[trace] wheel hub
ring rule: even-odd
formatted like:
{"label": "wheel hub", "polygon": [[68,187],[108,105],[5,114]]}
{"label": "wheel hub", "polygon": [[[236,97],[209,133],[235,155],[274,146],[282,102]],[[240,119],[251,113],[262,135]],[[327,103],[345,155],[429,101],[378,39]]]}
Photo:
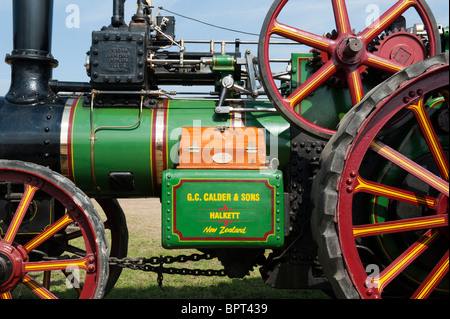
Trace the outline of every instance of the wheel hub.
{"label": "wheel hub", "polygon": [[0,253],[0,284],[1,284],[8,279],[9,279],[9,275],[11,263],[10,259],[7,256]]}
{"label": "wheel hub", "polygon": [[338,45],[336,50],[339,61],[347,65],[354,65],[360,63],[364,56],[364,45],[360,38],[352,37],[347,37],[340,41]]}
{"label": "wheel hub", "polygon": [[18,283],[22,276],[22,266],[23,262],[29,260],[27,255],[20,247],[14,247],[10,245],[4,243],[0,243],[0,293],[8,291]]}

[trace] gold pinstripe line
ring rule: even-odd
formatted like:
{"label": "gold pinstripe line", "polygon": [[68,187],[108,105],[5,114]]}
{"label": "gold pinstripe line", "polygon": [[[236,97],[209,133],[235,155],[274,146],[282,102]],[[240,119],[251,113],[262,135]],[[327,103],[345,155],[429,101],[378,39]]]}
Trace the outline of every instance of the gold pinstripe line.
{"label": "gold pinstripe line", "polygon": [[78,108],[79,103],[81,99],[78,99],[77,103],[76,103],[73,111],[71,127],[71,134],[70,149],[71,147],[70,157],[72,172],[71,171],[73,182],[76,183],[75,176],[75,171],[74,152],[74,142],[73,144],[74,136],[74,126],[76,115]]}
{"label": "gold pinstripe line", "polygon": [[22,283],[39,296],[46,299],[55,299],[56,297],[50,292],[46,289],[42,287],[38,284],[28,275],[27,275],[22,279]]}
{"label": "gold pinstripe line", "polygon": [[[25,205],[30,202],[32,197],[33,197],[35,192],[36,192],[37,188],[30,185],[26,185],[25,184],[26,188],[25,198],[22,199],[23,204],[21,206],[19,211],[15,213],[15,216],[20,216],[22,215],[25,208],[28,208],[29,205]],[[8,242],[12,242],[11,241],[15,235],[22,221],[22,218],[14,218],[14,223],[10,226],[4,239],[4,241]]]}
{"label": "gold pinstripe line", "polygon": [[53,235],[58,230],[72,222],[74,221],[66,214],[66,215],[62,217],[59,221],[52,225],[39,235],[34,238],[24,246],[24,249],[28,252],[29,252],[36,247]]}
{"label": "gold pinstripe line", "polygon": [[292,98],[285,99],[290,105],[293,109],[298,103],[298,101],[302,99],[304,95],[310,88],[314,86],[318,83],[325,77],[327,76],[336,69],[335,65],[331,64],[327,69],[325,69],[323,73],[310,83],[304,87],[301,91]]}
{"label": "gold pinstripe line", "polygon": [[342,0],[337,0],[336,3],[338,7],[338,10],[339,18],[342,30],[343,33],[347,33],[346,26],[344,19],[344,15],[343,8],[341,1]]}
{"label": "gold pinstripe line", "polygon": [[40,262],[24,263],[24,271],[27,272],[34,272],[48,270],[57,270],[64,269],[68,266],[77,266],[83,269],[86,269],[86,262],[87,260],[88,259],[84,258],[80,260],[74,260],[70,259],[66,260],[63,262]]}
{"label": "gold pinstripe line", "polygon": [[449,187],[447,183],[433,174],[428,174],[422,170],[410,164],[410,160],[403,158],[404,156],[400,154],[396,154],[392,152],[393,150],[384,145],[380,145],[380,142],[373,141],[370,146],[378,153],[389,160],[395,160],[422,178],[433,187],[438,187],[436,188],[447,196],[449,195]]}
{"label": "gold pinstripe line", "polygon": [[447,258],[440,266],[427,283],[420,291],[415,297],[415,299],[422,299],[429,294],[430,290],[433,288],[437,281],[441,279],[445,274],[448,270],[449,266],[449,259],[447,256]]}
{"label": "gold pinstripe line", "polygon": [[6,292],[4,293],[0,293],[0,299],[12,299],[12,297],[10,293],[11,292]]}
{"label": "gold pinstripe line", "polygon": [[324,48],[328,48],[329,44],[325,42],[315,39],[310,38],[299,34],[292,30],[287,29],[288,27],[289,26],[283,27],[278,23],[276,21],[274,27],[271,31],[271,34],[275,33],[283,35],[290,35],[303,41],[311,42],[319,45]]}
{"label": "gold pinstripe line", "polygon": [[394,65],[386,63],[383,62],[369,57],[368,59],[368,63],[369,62],[383,66],[384,66],[395,72],[399,72],[399,71],[403,70],[403,67],[398,67]]}
{"label": "gold pinstripe line", "polygon": [[351,76],[352,76],[355,87],[356,85],[357,103],[359,103],[360,102],[362,98],[362,93],[361,95],[362,89],[363,88],[359,85],[361,84],[358,78],[358,72],[357,70],[353,72]]}
{"label": "gold pinstripe line", "polygon": [[406,1],[398,8],[389,14],[384,20],[385,21],[384,23],[379,25],[378,28],[372,28],[371,31],[364,35],[364,39],[365,37],[366,39],[371,37],[373,33],[379,30],[384,30],[388,24],[388,23],[392,17],[398,13],[398,12],[403,10],[405,8],[415,3],[412,1]]}
{"label": "gold pinstripe line", "polygon": [[378,290],[382,291],[385,285],[393,278],[397,275],[408,262],[413,260],[424,251],[428,248],[429,244],[434,241],[437,237],[439,231],[434,231],[422,241],[417,243],[417,246],[415,247],[402,258],[398,260],[394,261],[394,266],[390,269],[384,274],[383,274],[378,278],[374,278],[373,282],[378,285]]}
{"label": "gold pinstripe line", "polygon": [[445,221],[445,217],[435,219],[431,220],[425,220],[412,221],[391,225],[386,226],[382,225],[376,225],[376,224],[371,227],[367,227],[361,228],[356,226],[353,230],[354,237],[360,237],[372,234],[378,234],[384,231],[396,231],[396,230],[400,231],[403,229],[408,229],[415,226],[419,226],[425,228],[443,224]]}
{"label": "gold pinstripe line", "polygon": [[403,193],[381,185],[374,185],[371,183],[364,180],[359,176],[357,178],[358,184],[355,188],[356,192],[367,190],[365,191],[372,191],[378,196],[383,196],[377,194],[382,193],[388,195],[392,195],[392,197],[400,198],[404,199],[408,201],[415,202],[420,205],[420,204],[425,205],[431,208],[433,208],[436,204],[435,200],[430,198],[421,198],[416,196],[412,194]]}
{"label": "gold pinstripe line", "polygon": [[448,168],[442,153],[440,150],[440,146],[434,137],[435,135],[433,130],[431,126],[430,128],[430,123],[424,107],[423,98],[415,105],[410,105],[408,108],[415,114],[418,119],[419,123],[422,123],[421,127],[426,131],[424,133],[432,145],[430,146],[432,149],[431,151],[435,154],[438,165],[442,171],[444,180],[448,180],[449,174]]}

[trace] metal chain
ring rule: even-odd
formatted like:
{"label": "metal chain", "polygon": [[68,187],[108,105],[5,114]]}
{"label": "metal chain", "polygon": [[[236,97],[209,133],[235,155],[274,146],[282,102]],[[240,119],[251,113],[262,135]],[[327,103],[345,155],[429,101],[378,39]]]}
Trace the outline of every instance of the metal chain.
{"label": "metal chain", "polygon": [[[184,268],[164,267],[164,264],[171,264],[177,262],[181,263],[191,261],[210,260],[215,258],[216,256],[212,254],[193,254],[191,255],[167,256],[144,258],[145,257],[132,258],[126,257],[121,259],[114,257],[109,257],[109,264],[113,266],[116,265],[120,267],[134,270],[138,270],[154,272],[158,274],[157,281],[159,286],[162,287],[163,273],[184,275],[205,276],[226,276],[225,270],[204,269],[192,269]],[[158,266],[151,266],[156,265]]]}

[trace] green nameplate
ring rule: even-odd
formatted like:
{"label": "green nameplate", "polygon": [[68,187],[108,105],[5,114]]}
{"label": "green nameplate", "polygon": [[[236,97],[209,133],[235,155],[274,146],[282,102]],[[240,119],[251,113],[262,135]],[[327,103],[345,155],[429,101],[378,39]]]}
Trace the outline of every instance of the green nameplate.
{"label": "green nameplate", "polygon": [[162,192],[162,245],[166,248],[234,247],[247,248],[255,247],[262,248],[270,248],[281,247],[284,242],[284,198],[282,172],[270,170],[183,170],[168,170],[163,173]]}

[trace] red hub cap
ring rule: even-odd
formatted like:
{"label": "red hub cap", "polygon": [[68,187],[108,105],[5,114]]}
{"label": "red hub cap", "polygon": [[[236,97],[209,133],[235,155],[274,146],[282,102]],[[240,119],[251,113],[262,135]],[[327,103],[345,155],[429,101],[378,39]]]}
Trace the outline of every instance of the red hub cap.
{"label": "red hub cap", "polygon": [[8,291],[12,288],[16,286],[23,276],[22,271],[23,266],[23,262],[28,260],[27,254],[22,247],[14,247],[0,242],[0,294]]}

